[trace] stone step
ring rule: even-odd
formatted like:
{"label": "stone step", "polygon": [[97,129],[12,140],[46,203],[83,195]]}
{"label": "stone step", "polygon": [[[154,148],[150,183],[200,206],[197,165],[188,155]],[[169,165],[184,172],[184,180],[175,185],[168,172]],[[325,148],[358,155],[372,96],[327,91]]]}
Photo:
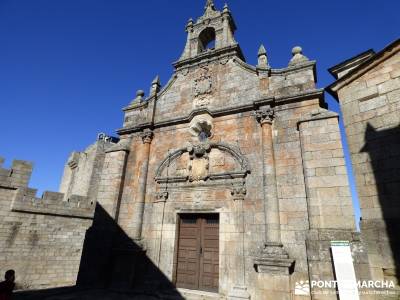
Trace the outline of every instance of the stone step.
{"label": "stone step", "polygon": [[223,296],[217,293],[207,292],[206,291],[192,290],[179,288],[178,291],[186,300],[223,300],[227,299]]}

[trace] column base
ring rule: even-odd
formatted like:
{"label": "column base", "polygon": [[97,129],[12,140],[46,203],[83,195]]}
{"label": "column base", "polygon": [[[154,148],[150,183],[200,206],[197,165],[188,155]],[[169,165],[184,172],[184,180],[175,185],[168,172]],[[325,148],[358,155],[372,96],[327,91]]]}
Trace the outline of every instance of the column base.
{"label": "column base", "polygon": [[244,286],[237,285],[235,286],[234,286],[230,293],[228,295],[227,300],[237,300],[244,299],[249,300],[251,297],[249,293],[247,292],[247,288]]}
{"label": "column base", "polygon": [[254,260],[254,264],[257,272],[262,273],[267,273],[281,275],[289,275],[295,260],[290,258],[288,254],[284,248],[282,244],[278,243],[269,242],[265,244],[263,249],[258,257]]}

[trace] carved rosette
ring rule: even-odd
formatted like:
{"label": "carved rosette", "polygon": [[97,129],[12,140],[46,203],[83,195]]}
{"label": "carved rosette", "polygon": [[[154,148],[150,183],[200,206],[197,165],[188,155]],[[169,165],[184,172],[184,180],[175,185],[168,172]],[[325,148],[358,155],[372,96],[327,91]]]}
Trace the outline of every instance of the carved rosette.
{"label": "carved rosette", "polygon": [[141,135],[140,135],[144,144],[150,144],[152,140],[154,135],[152,131],[150,130],[146,130],[142,132]]}
{"label": "carved rosette", "polygon": [[254,115],[257,120],[261,125],[266,123],[271,124],[273,121],[275,115],[274,110],[270,107],[265,107],[267,108],[262,108],[259,110],[255,111]]}
{"label": "carved rosette", "polygon": [[247,192],[246,187],[244,186],[234,186],[231,190],[231,194],[233,198],[234,201],[240,200],[243,201]]}

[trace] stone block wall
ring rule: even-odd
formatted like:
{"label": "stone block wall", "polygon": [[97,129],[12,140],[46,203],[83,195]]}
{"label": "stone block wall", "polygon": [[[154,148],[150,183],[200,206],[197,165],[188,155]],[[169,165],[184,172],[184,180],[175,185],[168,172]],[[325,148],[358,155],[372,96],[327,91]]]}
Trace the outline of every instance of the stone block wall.
{"label": "stone block wall", "polygon": [[7,269],[14,269],[16,273],[16,280],[17,288],[27,289],[74,285],[77,276],[84,236],[86,231],[91,224],[94,210],[94,204],[89,202],[87,198],[79,196],[73,196],[69,202],[63,200],[64,195],[60,193],[45,192],[41,198],[35,198],[36,190],[27,187],[32,169],[32,163],[14,160],[11,170],[0,169],[1,174],[8,175],[1,178],[0,183],[0,273],[4,274]]}
{"label": "stone block wall", "polygon": [[400,269],[400,241],[398,233],[400,228],[400,205],[398,199],[400,183],[400,81],[400,45],[398,39],[376,53],[372,50],[366,51],[331,68],[330,71],[337,80],[329,86],[328,91],[339,101],[341,109],[355,177],[360,204],[361,214],[360,226],[361,232],[361,240],[368,256],[370,276],[373,280],[383,280],[392,281],[396,286],[395,290],[399,293]]}
{"label": "stone block wall", "polygon": [[53,192],[45,191],[40,199],[36,195],[37,190],[28,187],[29,181],[32,171],[32,163],[18,160],[13,161],[11,169],[0,168],[0,274],[4,274],[7,269],[15,269],[17,288],[28,289],[75,285],[77,278],[86,231],[92,224],[97,198],[97,191],[105,157],[105,150],[113,146],[113,143],[98,141],[83,152],[74,152],[66,165],[60,192]]}
{"label": "stone block wall", "polygon": [[400,252],[398,235],[400,210],[399,195],[400,179],[400,126],[400,52],[393,50],[393,55],[382,60],[356,79],[339,90],[338,95],[343,113],[346,132],[359,196],[362,215],[361,226],[362,235],[367,244],[368,255],[371,266],[372,277],[377,280],[391,280],[398,281],[399,275]]}
{"label": "stone block wall", "polygon": [[306,187],[306,191],[308,196],[308,204],[310,228],[333,229],[337,228],[355,230],[354,214],[347,173],[345,163],[338,122],[338,116],[331,112],[321,109],[303,116],[299,124],[299,128],[301,141]]}

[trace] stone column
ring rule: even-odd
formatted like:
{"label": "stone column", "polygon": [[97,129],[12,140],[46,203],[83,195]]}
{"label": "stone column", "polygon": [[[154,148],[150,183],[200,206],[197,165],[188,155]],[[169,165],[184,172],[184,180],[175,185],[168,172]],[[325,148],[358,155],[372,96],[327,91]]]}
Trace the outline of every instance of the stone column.
{"label": "stone column", "polygon": [[272,126],[274,115],[274,111],[269,107],[256,111],[256,117],[261,126],[262,161],[263,165],[263,184],[264,192],[266,233],[265,240],[270,243],[280,243],[281,241],[280,231],[279,208],[277,193],[275,167],[275,162],[273,145]]}
{"label": "stone column", "polygon": [[246,280],[245,273],[246,275],[245,262],[245,225],[243,204],[245,197],[247,191],[244,185],[242,186],[236,186],[232,188],[231,192],[235,205],[237,217],[235,218],[237,219],[240,237],[239,246],[240,244],[240,249],[238,249],[240,260],[238,267],[238,275],[237,282],[229,293],[227,300],[236,300],[243,299],[250,300],[250,295],[247,290],[246,284]]}
{"label": "stone column", "polygon": [[135,225],[133,229],[133,239],[140,240],[142,236],[141,236],[143,221],[143,216],[145,203],[146,189],[148,170],[150,149],[150,145],[153,137],[153,132],[147,128],[141,135],[142,140],[143,144],[138,150],[137,157],[142,163],[137,173],[138,179],[137,193],[135,206],[134,211],[133,221]]}
{"label": "stone column", "polygon": [[274,111],[270,106],[266,106],[255,112],[255,116],[261,127],[261,138],[262,152],[263,174],[264,203],[265,221],[265,244],[259,257],[254,261],[258,272],[277,273],[287,274],[289,268],[294,261],[289,259],[287,254],[281,242],[280,222],[279,213],[279,202],[277,192],[273,143],[272,125],[274,117]]}

